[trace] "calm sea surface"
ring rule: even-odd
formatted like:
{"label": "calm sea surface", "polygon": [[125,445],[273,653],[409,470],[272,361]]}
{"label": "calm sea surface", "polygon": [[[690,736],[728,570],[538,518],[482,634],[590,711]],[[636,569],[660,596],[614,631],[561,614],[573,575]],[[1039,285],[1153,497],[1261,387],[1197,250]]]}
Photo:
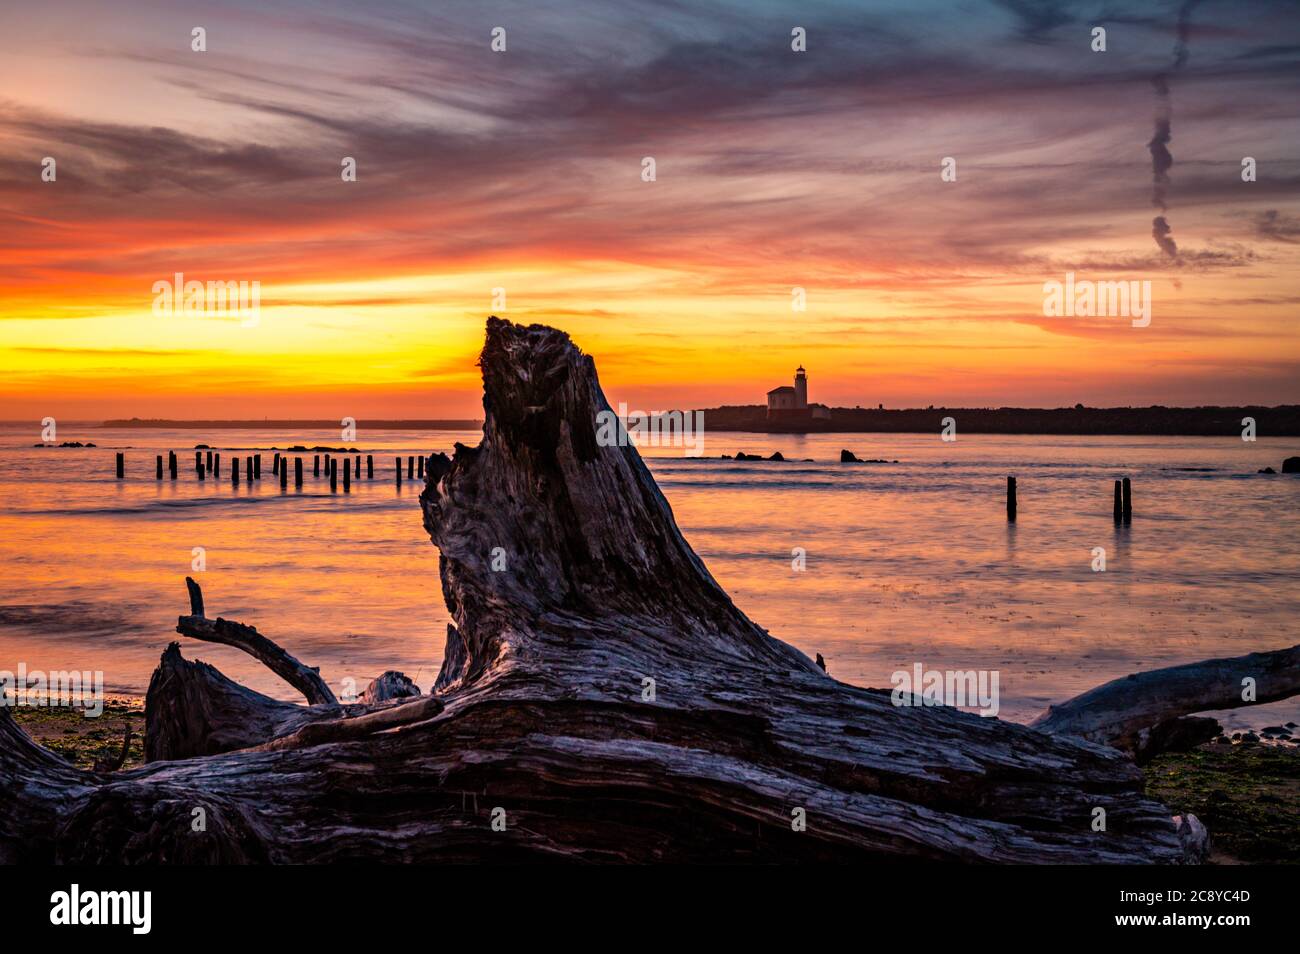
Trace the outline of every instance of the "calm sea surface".
{"label": "calm sea surface", "polygon": [[[822,652],[833,676],[861,685],[889,686],[892,671],[913,667],[999,670],[1002,717],[1026,722],[1050,703],[1131,671],[1294,645],[1300,617],[1300,477],[1255,473],[1300,452],[1300,439],[966,436],[945,444],[935,435],[770,435],[709,432],[703,460],[667,448],[644,451],[685,535],[738,605],[756,622],[808,653]],[[251,623],[338,685],[349,676],[361,685],[386,668],[402,669],[427,690],[440,664],[448,616],[442,601],[435,550],[421,527],[418,480],[395,487],[392,459],[478,441],[476,432],[361,432],[351,445],[376,456],[376,477],[332,496],[306,460],[306,486],[282,492],[270,474],[272,447],[339,445],[338,432],[122,430],[59,422],[58,440],[94,441],[96,449],[38,449],[40,425],[0,425],[0,669],[102,669],[111,692],[141,693],[187,602],[183,577],[193,574],[204,586],[208,613]],[[182,639],[187,657],[205,659],[245,685],[287,700],[296,695],[261,666],[236,650]],[[1232,728],[1300,720],[1300,700],[1224,715]],[[1133,477],[1135,517],[1130,527],[1116,529],[1111,518],[1112,480]],[[251,448],[263,451],[262,481],[231,487],[228,462]],[[209,443],[222,454],[222,478],[198,482],[193,469],[194,444]],[[1010,527],[1003,509],[1006,474],[1019,478],[1019,520]],[[181,477],[154,481],[154,456],[177,450]],[[739,451],[784,454],[791,462],[740,463],[716,458]],[[841,466],[840,448],[897,463]],[[113,479],[116,450],[127,451],[127,479]],[[195,546],[206,551],[206,571],[190,570]],[[1094,547],[1105,548],[1106,572],[1093,572]],[[806,551],[806,570],[792,569],[793,549]]]}

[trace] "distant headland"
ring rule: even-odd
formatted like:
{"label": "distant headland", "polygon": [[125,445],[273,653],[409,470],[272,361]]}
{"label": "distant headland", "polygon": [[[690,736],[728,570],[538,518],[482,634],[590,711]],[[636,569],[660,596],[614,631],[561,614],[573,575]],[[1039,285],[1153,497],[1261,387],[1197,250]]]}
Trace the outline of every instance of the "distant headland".
{"label": "distant headland", "polygon": [[795,371],[791,384],[767,391],[765,405],[724,406],[703,411],[705,426],[711,430],[780,433],[889,432],[932,433],[947,430],[967,433],[1117,436],[1131,435],[1210,436],[1248,433],[1271,436],[1300,436],[1300,406],[1256,407],[1136,407],[1090,408],[1078,403],[1073,408],[939,408],[886,410],[882,404],[875,409],[832,407],[809,401],[809,380],[802,364]]}
{"label": "distant headland", "polygon": [[976,408],[930,407],[923,409],[829,408],[825,416],[787,412],[775,414],[763,405],[738,405],[702,410],[708,430],[777,433],[844,433],[853,432],[940,433],[945,427],[945,418],[953,418],[957,433],[1082,435],[1099,436],[1152,435],[1175,436],[1240,436],[1246,428],[1243,419],[1253,419],[1255,433],[1262,437],[1300,437],[1300,405],[1217,407],[1130,407],[1092,408],[1081,405],[1064,408]]}

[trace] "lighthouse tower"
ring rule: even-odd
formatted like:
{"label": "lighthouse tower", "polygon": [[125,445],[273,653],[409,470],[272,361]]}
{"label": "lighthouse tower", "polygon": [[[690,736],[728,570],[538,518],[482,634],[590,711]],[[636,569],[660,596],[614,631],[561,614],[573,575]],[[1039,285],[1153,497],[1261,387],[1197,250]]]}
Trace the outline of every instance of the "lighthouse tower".
{"label": "lighthouse tower", "polygon": [[795,398],[795,407],[799,409],[806,409],[808,406],[807,393],[807,381],[805,369],[800,365],[797,369],[794,380]]}

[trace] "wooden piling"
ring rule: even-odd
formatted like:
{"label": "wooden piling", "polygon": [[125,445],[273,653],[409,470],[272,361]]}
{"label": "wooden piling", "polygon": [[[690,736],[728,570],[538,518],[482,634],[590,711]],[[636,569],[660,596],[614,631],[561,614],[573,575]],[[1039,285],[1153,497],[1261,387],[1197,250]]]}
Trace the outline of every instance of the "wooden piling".
{"label": "wooden piling", "polygon": [[214,478],[220,478],[220,453],[213,454],[212,473]]}
{"label": "wooden piling", "polygon": [[232,479],[232,485],[238,486],[240,479],[240,459],[236,457],[237,458],[232,458],[232,465],[231,469]]}
{"label": "wooden piling", "polygon": [[337,459],[335,459],[330,461],[329,472],[330,486],[331,492],[337,492]]}
{"label": "wooden piling", "polygon": [[287,463],[287,457],[277,462],[279,480],[281,489],[284,490],[287,486],[287,476],[288,472]]}
{"label": "wooden piling", "polygon": [[1007,518],[1009,522],[1015,522],[1017,514],[1017,479],[1013,476],[1007,476],[1006,502]]}
{"label": "wooden piling", "polygon": [[254,461],[251,455],[245,459],[246,467],[246,481],[251,484],[254,479]]}
{"label": "wooden piling", "polygon": [[175,480],[177,479],[178,471],[178,464],[177,457],[174,451],[169,451],[169,467],[170,479]]}
{"label": "wooden piling", "polygon": [[1114,480],[1113,499],[1113,519],[1116,524],[1122,523],[1123,515],[1122,492],[1122,485],[1120,479]]}
{"label": "wooden piling", "polygon": [[116,457],[116,477],[120,479],[124,478],[124,452],[117,452]]}
{"label": "wooden piling", "polygon": [[163,477],[163,459],[161,455],[156,455],[156,480],[161,480]]}
{"label": "wooden piling", "polygon": [[327,479],[331,472],[331,455],[327,453],[324,458],[324,465]]}
{"label": "wooden piling", "polygon": [[276,475],[280,474],[281,457],[280,453],[275,453],[273,461],[273,474]]}
{"label": "wooden piling", "polygon": [[301,457],[295,457],[295,488],[301,488],[303,484],[303,465]]}
{"label": "wooden piling", "polygon": [[1129,477],[1124,477],[1122,483],[1122,497],[1123,521],[1126,525],[1131,522],[1132,514],[1132,506],[1131,483]]}
{"label": "wooden piling", "polygon": [[316,454],[314,457],[314,477],[320,477],[320,455]]}
{"label": "wooden piling", "polygon": [[373,455],[366,455],[367,475],[367,479],[373,479]]}
{"label": "wooden piling", "polygon": [[213,467],[213,451],[209,450],[206,453],[205,467],[207,471],[212,471]]}
{"label": "wooden piling", "polygon": [[407,476],[408,480],[414,479],[414,456],[408,456],[407,463]]}
{"label": "wooden piling", "polygon": [[355,458],[355,477],[359,482],[361,478],[361,457],[358,453]]}
{"label": "wooden piling", "polygon": [[260,480],[260,471],[261,455],[257,453],[254,457],[254,479]]}
{"label": "wooden piling", "polygon": [[400,488],[402,481],[402,461],[400,456],[395,458],[396,464],[395,469],[396,481],[396,485]]}
{"label": "wooden piling", "polygon": [[350,463],[347,458],[343,458],[343,489],[344,493],[350,493],[350,474],[351,472]]}
{"label": "wooden piling", "polygon": [[423,455],[420,455],[417,460],[417,477],[422,479],[424,476],[424,459]]}

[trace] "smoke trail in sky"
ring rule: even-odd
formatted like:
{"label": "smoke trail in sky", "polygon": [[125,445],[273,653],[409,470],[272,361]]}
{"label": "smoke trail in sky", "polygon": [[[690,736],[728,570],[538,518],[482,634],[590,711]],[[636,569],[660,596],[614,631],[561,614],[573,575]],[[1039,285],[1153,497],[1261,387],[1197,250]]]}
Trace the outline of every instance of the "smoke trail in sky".
{"label": "smoke trail in sky", "polygon": [[[1170,93],[1168,81],[1170,74],[1180,71],[1185,65],[1189,56],[1190,15],[1201,0],[1184,0],[1178,11],[1177,35],[1172,66],[1168,71],[1157,74],[1151,80],[1157,96],[1154,133],[1148,145],[1152,160],[1153,185],[1152,204],[1163,213],[1167,212],[1167,189],[1173,157],[1169,147],[1172,138]],[[1166,255],[1177,259],[1178,248],[1167,220],[1163,214],[1153,218],[1152,235],[1157,244]]]}

